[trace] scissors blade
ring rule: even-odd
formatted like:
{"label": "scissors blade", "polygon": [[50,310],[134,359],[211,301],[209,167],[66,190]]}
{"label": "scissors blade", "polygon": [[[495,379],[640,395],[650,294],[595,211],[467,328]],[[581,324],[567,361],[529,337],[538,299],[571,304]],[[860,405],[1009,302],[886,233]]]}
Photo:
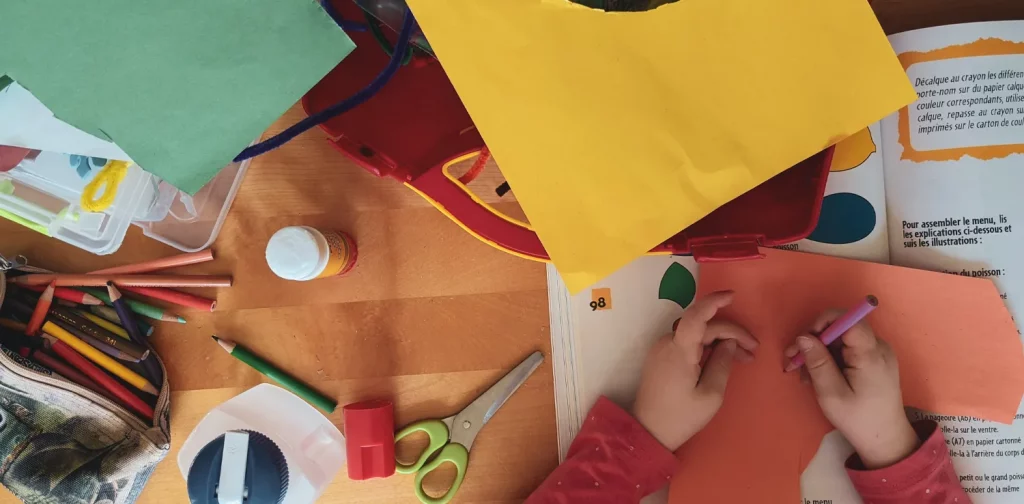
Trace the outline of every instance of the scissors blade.
{"label": "scissors blade", "polygon": [[476,436],[483,427],[542,363],[544,359],[542,352],[536,351],[523,361],[485,392],[459,413],[455,417],[451,431],[451,442],[457,442],[469,450]]}

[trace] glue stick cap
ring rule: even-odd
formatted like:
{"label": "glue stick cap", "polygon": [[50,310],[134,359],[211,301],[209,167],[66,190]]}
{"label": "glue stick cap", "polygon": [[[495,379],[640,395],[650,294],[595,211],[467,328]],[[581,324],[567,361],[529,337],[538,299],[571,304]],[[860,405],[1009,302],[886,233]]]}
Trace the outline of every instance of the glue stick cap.
{"label": "glue stick cap", "polygon": [[394,474],[396,469],[393,408],[392,402],[387,400],[371,400],[343,406],[343,418],[346,441],[348,475],[351,480],[364,480],[374,478],[385,478]]}
{"label": "glue stick cap", "polygon": [[329,253],[329,246],[324,236],[316,229],[304,226],[292,226],[281,229],[270,238],[266,250],[266,258],[268,265],[275,275],[286,280],[304,281],[314,279],[323,271],[327,264]]}

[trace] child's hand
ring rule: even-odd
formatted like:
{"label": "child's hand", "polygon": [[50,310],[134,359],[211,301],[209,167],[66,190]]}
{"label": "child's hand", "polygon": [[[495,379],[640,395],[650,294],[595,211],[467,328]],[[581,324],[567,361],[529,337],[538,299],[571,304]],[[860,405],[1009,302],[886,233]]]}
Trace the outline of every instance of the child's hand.
{"label": "child's hand", "polygon": [[[841,354],[845,367],[841,370],[825,345],[817,338],[809,334],[799,336],[794,344],[785,350],[786,362],[799,352],[803,353],[807,364],[800,371],[813,385],[819,404],[828,420],[840,431],[856,450],[867,469],[886,467],[903,459],[915,451],[921,442],[904,412],[896,356],[886,342],[877,338],[867,322],[861,322],[843,334]],[[820,316],[811,330],[818,334],[842,314],[837,311],[829,311]]]}
{"label": "child's hand", "polygon": [[[752,351],[758,347],[758,341],[743,328],[730,322],[712,320],[719,310],[732,302],[732,292],[715,292],[693,303],[680,319],[674,334],[666,335],[653,346],[648,354],[633,410],[634,417],[660,442],[673,451],[706,426],[721,406],[733,358],[747,362],[753,358]],[[723,341],[711,347],[718,339]]]}

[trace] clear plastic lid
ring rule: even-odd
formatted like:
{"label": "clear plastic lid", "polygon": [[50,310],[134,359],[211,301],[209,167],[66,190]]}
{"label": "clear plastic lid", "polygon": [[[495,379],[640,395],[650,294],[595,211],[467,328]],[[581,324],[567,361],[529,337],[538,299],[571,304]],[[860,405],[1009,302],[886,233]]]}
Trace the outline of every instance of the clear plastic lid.
{"label": "clear plastic lid", "polygon": [[119,187],[113,205],[101,212],[87,212],[81,209],[80,201],[83,190],[94,174],[80,172],[67,154],[43,152],[32,159],[27,159],[9,172],[0,173],[0,216],[98,255],[110,254],[118,250],[130,224],[136,224],[147,236],[189,253],[207,248],[217,237],[250,162],[233,163],[225,168],[194,196],[187,195],[133,164]]}
{"label": "clear plastic lid", "polygon": [[233,163],[224,168],[220,173],[193,196],[179,191],[165,182],[159,184],[159,196],[147,212],[134,220],[133,224],[141,228],[145,235],[183,251],[190,252],[202,250],[209,247],[217,237],[249,166],[251,160],[246,160],[240,163]]}
{"label": "clear plastic lid", "polygon": [[113,204],[103,212],[94,213],[83,210],[80,203],[82,192],[91,179],[77,172],[68,155],[44,152],[32,159],[26,159],[12,170],[0,174],[0,216],[19,223],[39,232],[99,255],[111,254],[119,248],[129,225],[139,208],[150,205],[157,197],[158,179],[134,165],[129,166],[127,174],[119,186]]}

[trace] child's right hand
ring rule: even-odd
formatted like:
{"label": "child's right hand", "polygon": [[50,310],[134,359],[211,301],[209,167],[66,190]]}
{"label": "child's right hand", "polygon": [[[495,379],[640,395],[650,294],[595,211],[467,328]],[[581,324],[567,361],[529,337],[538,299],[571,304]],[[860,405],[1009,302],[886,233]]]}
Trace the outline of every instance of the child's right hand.
{"label": "child's right hand", "polygon": [[[842,370],[821,341],[810,334],[801,335],[785,352],[786,362],[799,352],[803,352],[806,363],[801,370],[813,385],[819,403],[826,417],[854,447],[867,469],[876,469],[892,465],[913,453],[921,443],[904,411],[896,356],[888,344],[875,336],[867,322],[861,322],[842,335],[842,353],[845,366]],[[829,311],[820,316],[811,331],[818,334],[842,314],[837,311]]]}

